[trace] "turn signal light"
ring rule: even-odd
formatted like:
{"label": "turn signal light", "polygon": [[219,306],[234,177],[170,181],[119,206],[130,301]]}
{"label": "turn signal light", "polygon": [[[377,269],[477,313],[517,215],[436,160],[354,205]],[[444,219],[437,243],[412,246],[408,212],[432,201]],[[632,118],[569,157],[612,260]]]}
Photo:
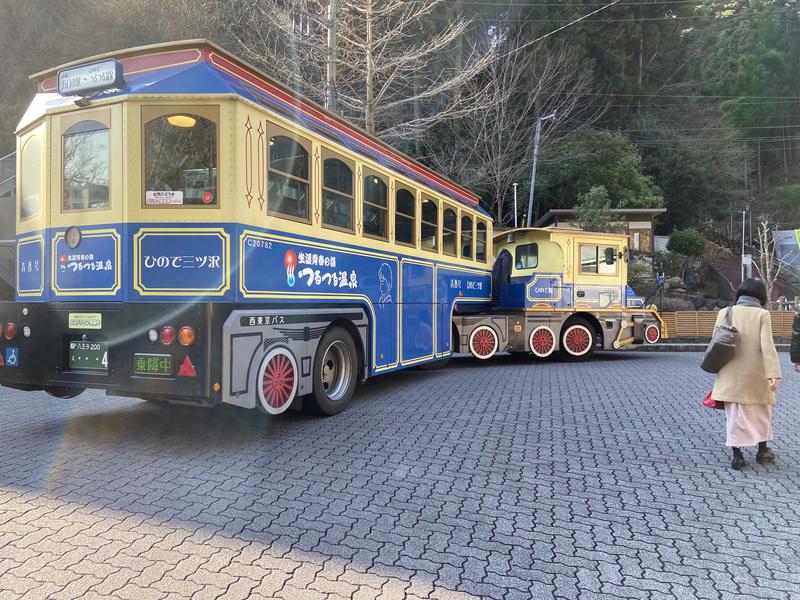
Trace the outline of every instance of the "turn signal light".
{"label": "turn signal light", "polygon": [[13,340],[16,335],[16,325],[13,323],[7,323],[4,328],[4,337],[8,340]]}
{"label": "turn signal light", "polygon": [[188,326],[184,326],[179,330],[178,339],[180,344],[184,346],[188,346],[194,343],[195,339],[195,332],[193,328]]}
{"label": "turn signal light", "polygon": [[161,329],[160,334],[160,339],[161,343],[168,346],[173,344],[175,342],[176,334],[175,328],[170,326],[166,326]]}

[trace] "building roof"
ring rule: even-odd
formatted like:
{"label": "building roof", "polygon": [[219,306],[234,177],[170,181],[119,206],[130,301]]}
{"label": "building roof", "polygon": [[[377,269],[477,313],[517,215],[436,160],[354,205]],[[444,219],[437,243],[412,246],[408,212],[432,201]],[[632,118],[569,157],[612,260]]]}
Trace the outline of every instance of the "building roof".
{"label": "building roof", "polygon": [[479,204],[479,198],[468,190],[425,166],[285,86],[258,69],[204,38],[143,46],[106,53],[75,61],[34,74],[30,78],[37,81],[37,91],[42,95],[53,95],[57,93],[57,77],[59,70],[112,57],[122,63],[125,82],[121,88],[105,90],[92,98],[103,99],[119,95],[144,94],[235,94],[280,114],[417,183],[428,186],[450,198],[486,214]]}
{"label": "building roof", "polygon": [[[610,214],[630,216],[639,216],[652,218],[659,214],[664,214],[667,210],[666,208],[610,208],[602,210]],[[557,222],[559,217],[563,217],[570,218],[576,215],[576,209],[551,209],[541,217],[534,223],[534,227],[545,227],[553,222]]]}

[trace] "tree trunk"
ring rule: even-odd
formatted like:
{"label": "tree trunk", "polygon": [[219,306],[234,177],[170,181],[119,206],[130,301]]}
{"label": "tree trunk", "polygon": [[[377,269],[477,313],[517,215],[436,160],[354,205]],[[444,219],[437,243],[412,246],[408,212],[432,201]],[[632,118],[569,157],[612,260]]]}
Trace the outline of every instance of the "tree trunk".
{"label": "tree trunk", "polygon": [[365,92],[366,96],[365,105],[365,129],[369,135],[375,135],[375,98],[374,66],[373,25],[373,0],[366,0],[366,9],[365,13],[366,25],[366,47]]}

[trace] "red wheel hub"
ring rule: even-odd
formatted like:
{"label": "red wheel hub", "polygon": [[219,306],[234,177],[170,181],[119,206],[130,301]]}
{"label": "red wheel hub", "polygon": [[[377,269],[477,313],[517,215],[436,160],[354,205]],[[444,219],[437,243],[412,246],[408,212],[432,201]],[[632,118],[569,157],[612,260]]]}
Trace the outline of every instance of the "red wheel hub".
{"label": "red wheel hub", "polygon": [[531,345],[534,352],[539,355],[549,354],[554,346],[554,338],[553,334],[549,329],[542,327],[534,332],[532,336],[532,343]]}
{"label": "red wheel hub", "polygon": [[586,330],[581,327],[574,327],[568,331],[565,337],[565,344],[570,351],[574,354],[583,354],[589,350],[591,342],[591,336]]}
{"label": "red wheel hub", "polygon": [[660,336],[660,332],[658,327],[654,325],[649,325],[645,332],[645,336],[646,340],[650,343],[655,343],[659,340]]}
{"label": "red wheel hub", "polygon": [[486,356],[492,353],[496,344],[496,337],[492,332],[486,329],[481,329],[474,334],[472,341],[472,348],[475,353],[480,356]]}
{"label": "red wheel hub", "polygon": [[262,381],[262,389],[264,398],[269,405],[274,408],[281,408],[290,399],[294,386],[295,377],[294,368],[288,357],[282,354],[276,354],[269,361],[264,370]]}

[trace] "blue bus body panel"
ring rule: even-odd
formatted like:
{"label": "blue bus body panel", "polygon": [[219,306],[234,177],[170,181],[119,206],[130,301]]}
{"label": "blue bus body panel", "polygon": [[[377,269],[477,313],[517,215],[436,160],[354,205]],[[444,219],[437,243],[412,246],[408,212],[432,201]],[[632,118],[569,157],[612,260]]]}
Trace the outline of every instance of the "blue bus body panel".
{"label": "blue bus body panel", "polygon": [[458,304],[473,303],[488,308],[490,300],[490,272],[352,245],[335,244],[272,230],[233,224],[135,224],[82,227],[82,241],[73,251],[65,246],[63,229],[46,230],[18,236],[18,301],[39,302],[113,301],[162,303],[167,302],[216,302],[242,304],[350,304],[364,308],[371,322],[370,373],[385,372],[450,354],[451,317]]}

